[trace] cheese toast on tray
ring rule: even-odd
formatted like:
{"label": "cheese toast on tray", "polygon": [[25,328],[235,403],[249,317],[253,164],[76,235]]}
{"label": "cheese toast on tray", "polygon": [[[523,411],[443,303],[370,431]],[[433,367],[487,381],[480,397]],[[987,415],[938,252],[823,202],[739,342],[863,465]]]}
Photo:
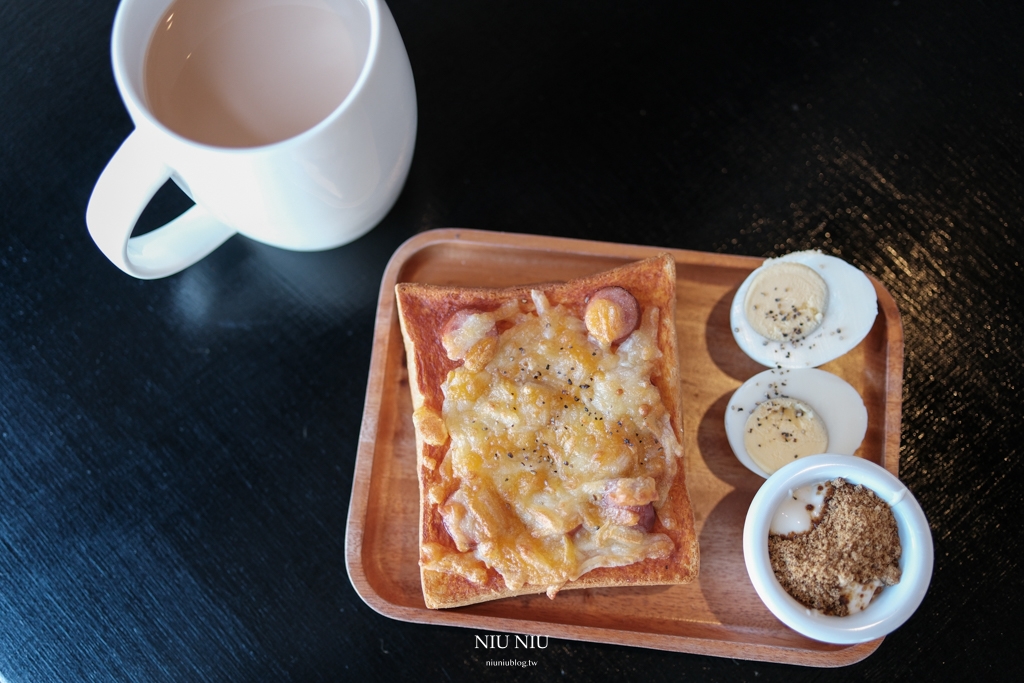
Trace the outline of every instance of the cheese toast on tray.
{"label": "cheese toast on tray", "polygon": [[420,504],[420,572],[425,603],[429,608],[447,608],[530,593],[555,594],[566,589],[687,583],[698,575],[698,549],[683,460],[681,391],[675,320],[675,262],[664,255],[567,282],[492,289],[401,283],[396,286],[399,319],[406,350],[415,427]]}

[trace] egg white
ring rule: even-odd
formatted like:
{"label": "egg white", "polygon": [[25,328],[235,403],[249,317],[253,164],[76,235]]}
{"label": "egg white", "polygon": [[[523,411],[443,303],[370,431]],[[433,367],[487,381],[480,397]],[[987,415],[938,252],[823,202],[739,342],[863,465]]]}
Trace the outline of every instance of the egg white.
{"label": "egg white", "polygon": [[[730,311],[730,324],[735,341],[745,353],[760,364],[770,367],[793,368],[809,368],[819,366],[843,355],[860,343],[869,332],[877,315],[877,296],[870,280],[864,273],[841,259],[814,251],[802,251],[767,260],[744,280],[733,299]],[[823,278],[828,288],[826,308],[820,326],[798,341],[773,341],[755,331],[745,315],[745,301],[752,282],[765,269],[784,261],[791,261],[810,267]]]}
{"label": "egg white", "polygon": [[859,393],[847,382],[834,374],[814,368],[797,369],[770,369],[753,376],[737,389],[729,401],[725,414],[725,430],[731,448],[740,462],[754,473],[766,478],[770,475],[757,465],[745,448],[744,439],[747,419],[760,403],[771,398],[788,397],[808,404],[824,422],[828,435],[826,452],[841,455],[853,455],[860,446],[866,434],[868,417],[867,410]]}

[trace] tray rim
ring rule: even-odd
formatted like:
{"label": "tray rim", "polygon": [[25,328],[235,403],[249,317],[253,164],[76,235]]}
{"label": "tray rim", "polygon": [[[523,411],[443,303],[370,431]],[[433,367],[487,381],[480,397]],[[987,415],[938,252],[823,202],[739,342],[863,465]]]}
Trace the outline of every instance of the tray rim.
{"label": "tray rim", "polygon": [[[696,262],[707,266],[756,268],[765,258],[711,252],[538,235],[456,228],[437,228],[418,233],[399,246],[386,265],[379,292],[374,325],[372,354],[359,437],[346,529],[345,548],[347,574],[358,595],[371,609],[388,618],[413,623],[483,629],[511,633],[545,635],[558,638],[758,661],[821,667],[842,667],[863,660],[879,647],[884,637],[854,645],[812,650],[776,645],[568,624],[557,624],[452,610],[433,610],[403,606],[387,601],[374,590],[364,570],[362,551],[379,420],[391,328],[396,317],[394,289],[403,266],[424,249],[449,242],[545,252],[639,259],[667,252],[679,263]],[[894,299],[877,279],[868,274],[878,296],[879,314],[884,315],[887,323],[883,464],[886,469],[898,477],[904,343],[902,321]]]}

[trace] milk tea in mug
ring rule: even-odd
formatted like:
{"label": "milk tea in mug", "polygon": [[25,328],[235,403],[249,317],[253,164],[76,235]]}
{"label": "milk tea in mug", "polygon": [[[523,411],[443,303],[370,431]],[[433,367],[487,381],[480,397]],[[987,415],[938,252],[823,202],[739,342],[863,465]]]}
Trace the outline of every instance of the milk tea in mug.
{"label": "milk tea in mug", "polygon": [[223,147],[250,147],[274,143],[301,133],[317,124],[339,105],[355,83],[359,67],[345,23],[337,13],[323,7],[294,5],[284,6],[268,0],[223,0],[214,4],[204,0],[178,0],[171,5],[153,34],[147,53],[145,69],[145,96],[156,118],[173,131],[196,142]]}

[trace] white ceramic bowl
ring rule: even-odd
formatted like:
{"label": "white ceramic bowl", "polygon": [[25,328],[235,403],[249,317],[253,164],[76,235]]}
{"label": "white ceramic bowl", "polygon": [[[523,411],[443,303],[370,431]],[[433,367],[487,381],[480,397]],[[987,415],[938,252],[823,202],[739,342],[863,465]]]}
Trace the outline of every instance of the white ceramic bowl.
{"label": "white ceramic bowl", "polygon": [[[755,496],[749,508],[743,531],[743,550],[747,571],[757,593],[772,613],[785,624],[799,633],[819,641],[836,644],[854,644],[868,641],[887,635],[905,622],[919,606],[928,588],[933,568],[933,543],[928,523],[918,502],[896,477],[880,466],[855,456],[824,454],[805,457],[781,468],[766,480]],[[803,606],[787,593],[777,580],[771,567],[767,547],[770,523],[775,510],[790,491],[805,485],[832,480],[837,477],[870,488],[892,507],[902,547],[900,563],[902,574],[899,584],[885,588],[865,610],[845,617],[827,616]]]}

